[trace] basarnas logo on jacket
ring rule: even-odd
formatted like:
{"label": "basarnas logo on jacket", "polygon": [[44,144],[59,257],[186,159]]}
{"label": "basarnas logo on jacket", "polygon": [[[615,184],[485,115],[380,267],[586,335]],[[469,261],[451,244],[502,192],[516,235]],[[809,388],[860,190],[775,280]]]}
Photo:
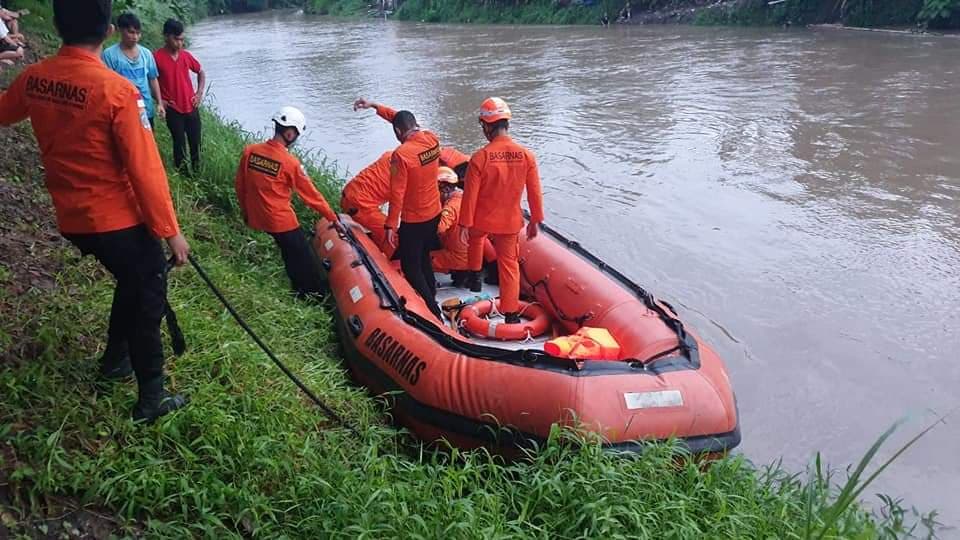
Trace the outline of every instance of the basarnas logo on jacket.
{"label": "basarnas logo on jacket", "polygon": [[281,167],[281,163],[275,160],[254,153],[250,155],[248,162],[248,168],[268,175],[273,177],[277,177]]}
{"label": "basarnas logo on jacket", "polygon": [[26,83],[25,91],[28,98],[45,101],[85,110],[89,89],[67,82],[48,79],[36,76],[28,76]]}
{"label": "basarnas logo on jacket", "polygon": [[426,165],[433,161],[437,160],[440,156],[440,149],[439,145],[437,145],[425,151],[418,154],[418,156],[421,166]]}

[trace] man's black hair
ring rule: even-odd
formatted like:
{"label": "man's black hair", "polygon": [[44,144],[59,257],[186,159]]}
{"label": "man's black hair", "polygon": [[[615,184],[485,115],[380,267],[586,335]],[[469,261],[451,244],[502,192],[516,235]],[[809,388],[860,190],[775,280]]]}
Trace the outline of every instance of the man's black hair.
{"label": "man's black hair", "polygon": [[418,126],[416,119],[412,112],[406,110],[402,110],[397,112],[392,122],[393,127],[396,129],[402,134]]}
{"label": "man's black hair", "polygon": [[129,12],[125,12],[118,17],[116,23],[117,28],[122,29],[133,29],[138,31],[142,30],[141,22],[135,14]]}
{"label": "man's black hair", "polygon": [[170,18],[165,21],[163,27],[163,35],[168,36],[178,36],[182,35],[184,31],[184,27],[183,23],[175,19]]}
{"label": "man's black hair", "polygon": [[105,40],[109,30],[112,11],[112,0],[54,0],[53,5],[55,27],[65,45],[98,45]]}
{"label": "man's black hair", "polygon": [[509,129],[509,119],[502,119],[495,122],[487,124],[492,131],[495,131],[501,129]]}

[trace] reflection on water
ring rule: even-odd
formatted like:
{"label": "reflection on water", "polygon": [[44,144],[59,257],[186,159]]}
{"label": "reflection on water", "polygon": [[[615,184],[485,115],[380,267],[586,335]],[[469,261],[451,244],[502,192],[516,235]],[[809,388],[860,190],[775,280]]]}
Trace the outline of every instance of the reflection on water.
{"label": "reflection on water", "polygon": [[[514,110],[514,137],[538,153],[549,220],[661,296],[684,307],[683,315],[727,360],[739,398],[746,454],[760,463],[784,455],[789,465],[800,469],[817,449],[836,465],[856,461],[882,429],[906,413],[944,412],[960,403],[960,271],[960,40],[820,31],[779,32],[766,29],[459,26],[332,21],[290,13],[209,19],[191,30],[194,51],[207,69],[216,105],[250,130],[266,129],[271,112],[284,103],[304,108],[310,128],[303,144],[321,150],[353,173],[396,144],[391,131],[379,118],[350,110],[359,95],[411,110],[444,140],[469,153],[484,143],[474,113],[488,95],[504,96]],[[941,508],[946,522],[960,523],[959,429],[954,424],[941,426],[882,476],[878,487],[923,508]]]}

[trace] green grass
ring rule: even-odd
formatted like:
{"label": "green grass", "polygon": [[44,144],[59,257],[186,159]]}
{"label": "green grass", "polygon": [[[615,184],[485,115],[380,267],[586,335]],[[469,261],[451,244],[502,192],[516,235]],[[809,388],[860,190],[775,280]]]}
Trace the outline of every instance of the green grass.
{"label": "green grass", "polygon": [[[626,458],[603,453],[598,441],[581,439],[569,431],[555,430],[546,445],[525,459],[509,463],[483,452],[432,451],[390,427],[381,402],[349,383],[338,359],[330,311],[292,299],[273,240],[241,225],[231,185],[238,157],[247,138],[238,127],[204,111],[204,169],[196,179],[170,176],[178,215],[197,259],[261,336],[304,381],[363,434],[359,439],[333,425],[260,353],[190,268],[177,269],[170,278],[170,299],[188,339],[188,353],[167,363],[172,387],[193,399],[188,407],[149,426],[136,426],[128,419],[136,391],[131,383],[100,387],[94,382],[95,360],[102,348],[112,283],[96,264],[65,247],[58,255],[66,263],[54,291],[29,290],[16,300],[36,320],[33,353],[0,370],[0,469],[10,472],[9,488],[22,518],[42,516],[48,496],[64,497],[118,516],[128,532],[141,526],[149,537],[366,538],[867,538],[905,536],[917,519],[890,500],[883,515],[868,514],[857,502],[866,465],[878,446],[868,449],[862,466],[853,471],[849,482],[815,464],[804,474],[792,474],[775,464],[757,469],[742,457],[729,457],[707,466],[678,458],[672,444],[651,444],[644,455]],[[333,203],[341,178],[309,161],[307,169]],[[0,336],[26,321],[5,315],[0,321]],[[162,126],[157,134],[163,155],[170,156],[169,136]]]}

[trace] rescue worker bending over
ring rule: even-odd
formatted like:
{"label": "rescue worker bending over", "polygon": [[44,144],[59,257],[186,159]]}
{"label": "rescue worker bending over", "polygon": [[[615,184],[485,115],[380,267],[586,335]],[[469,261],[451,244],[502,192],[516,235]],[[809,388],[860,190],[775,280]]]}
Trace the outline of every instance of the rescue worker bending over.
{"label": "rescue worker bending over", "polygon": [[[444,166],[440,166],[438,176],[438,185],[443,206],[437,232],[441,242],[442,248],[431,253],[432,266],[435,272],[449,272],[452,278],[454,287],[465,287],[467,280],[469,267],[468,262],[468,244],[461,236],[459,226],[459,219],[463,193],[458,187],[459,182],[457,176],[453,170]],[[488,238],[484,243],[484,251],[483,256],[485,263],[490,263],[493,267],[496,255],[493,247]]]}
{"label": "rescue worker bending over", "polygon": [[463,287],[466,281],[466,270],[468,270],[467,243],[461,240],[458,226],[461,203],[463,194],[457,187],[459,180],[455,172],[450,167],[440,166],[438,174],[438,186],[443,206],[437,232],[442,244],[442,249],[431,252],[432,268],[437,272],[450,272],[455,287]]}
{"label": "rescue worker bending over", "polygon": [[404,276],[422,298],[432,313],[442,322],[442,315],[436,300],[436,283],[431,264],[430,251],[437,239],[436,233],[440,218],[441,205],[437,181],[439,163],[440,145],[438,137],[431,132],[420,128],[413,114],[408,111],[398,111],[360,98],[354,104],[354,110],[374,108],[379,116],[392,123],[395,136],[401,144],[392,154],[390,169],[390,190],[389,213],[384,227],[388,246],[397,246]]}
{"label": "rescue worker bending over", "polygon": [[275,132],[273,138],[265,142],[248,146],[244,149],[236,175],[235,186],[239,203],[245,222],[250,228],[271,234],[278,246],[291,284],[298,297],[322,297],[327,293],[316,260],[291,204],[292,191],[295,191],[308,206],[340,228],[338,219],[323,196],[316,188],[298,160],[288,149],[306,129],[305,116],[295,107],[283,107],[273,117]]}
{"label": "rescue worker bending over", "polygon": [[389,258],[392,254],[393,248],[387,245],[385,225],[386,221],[386,216],[379,207],[389,202],[390,190],[390,164],[393,152],[388,151],[383,154],[374,162],[363,169],[344,186],[340,204],[341,210],[349,215],[357,222],[369,230],[375,243]]}
{"label": "rescue worker bending over", "polygon": [[505,323],[519,323],[519,232],[523,227],[521,197],[525,188],[531,214],[526,237],[532,240],[538,233],[538,224],[544,220],[541,187],[536,161],[532,152],[512,140],[508,135],[509,121],[512,115],[508,105],[502,99],[494,97],[486,99],[481,105],[479,119],[483,132],[489,143],[471,157],[465,182],[466,186],[460,214],[461,237],[469,243],[468,263],[471,272],[467,283],[471,291],[481,291],[480,272],[483,261],[483,241],[489,236],[496,251],[500,292],[500,310],[505,316]]}
{"label": "rescue worker bending over", "polygon": [[167,308],[164,252],[158,238],[165,239],[178,266],[186,262],[190,248],[179,229],[163,164],[154,141],[145,104],[136,86],[101,62],[102,44],[110,32],[111,0],[53,0],[54,23],[64,44],[57,54],[25,69],[0,98],[0,125],[9,125],[29,118],[40,149],[45,171],[45,183],[55,207],[59,231],[85,255],[93,255],[113,276],[116,281],[104,355],[101,360],[100,376],[115,381],[136,373],[139,395],[132,413],[133,418],[150,422],[188,403],[184,396],[168,394],[164,388],[164,353],[159,325]]}

